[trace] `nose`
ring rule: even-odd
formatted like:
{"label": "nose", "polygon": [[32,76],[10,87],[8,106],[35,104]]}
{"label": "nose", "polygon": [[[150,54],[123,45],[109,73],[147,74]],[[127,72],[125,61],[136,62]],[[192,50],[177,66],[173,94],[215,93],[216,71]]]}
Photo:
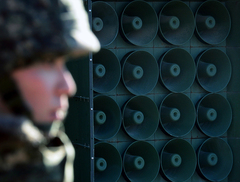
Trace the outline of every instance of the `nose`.
{"label": "nose", "polygon": [[73,96],[76,92],[76,85],[74,80],[71,74],[68,70],[62,70],[61,72],[60,70],[59,82],[57,92],[59,95],[66,94],[64,95]]}

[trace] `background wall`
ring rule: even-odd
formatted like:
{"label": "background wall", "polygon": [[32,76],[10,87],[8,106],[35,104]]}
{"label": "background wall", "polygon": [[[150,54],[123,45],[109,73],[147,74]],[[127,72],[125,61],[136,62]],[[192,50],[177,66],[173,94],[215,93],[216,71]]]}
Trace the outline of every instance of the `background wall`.
{"label": "background wall", "polygon": [[68,63],[68,67],[73,75],[78,87],[78,91],[75,98],[70,99],[70,111],[65,125],[66,131],[76,148],[75,175],[76,181],[189,181],[217,181],[232,182],[240,180],[238,172],[240,165],[239,150],[240,152],[239,95],[240,87],[238,82],[239,78],[240,36],[239,30],[240,2],[236,0],[226,1],[88,1],[86,4],[93,30],[103,46],[99,53]]}

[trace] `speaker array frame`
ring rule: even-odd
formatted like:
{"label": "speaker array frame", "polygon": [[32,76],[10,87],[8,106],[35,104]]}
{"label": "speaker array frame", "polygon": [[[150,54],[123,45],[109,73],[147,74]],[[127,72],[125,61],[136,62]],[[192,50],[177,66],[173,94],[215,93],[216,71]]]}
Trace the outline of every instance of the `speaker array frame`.
{"label": "speaker array frame", "polygon": [[[222,39],[214,42],[206,41],[199,31],[197,27],[199,25],[197,15],[201,10],[202,6],[208,3],[212,3],[222,7],[222,3],[213,0],[209,0],[200,4],[194,16],[187,3],[177,0],[166,3],[160,6],[160,9],[153,9],[154,5],[152,3],[139,0],[125,4],[127,6],[122,7],[122,11],[117,12],[119,17],[120,27],[119,37],[116,36],[108,45],[104,46],[112,50],[118,57],[123,58],[118,60],[121,65],[122,80],[111,90],[103,93],[109,95],[117,101],[122,97],[124,101],[119,102],[122,107],[122,128],[112,137],[107,139],[107,142],[115,142],[119,140],[127,141],[127,145],[123,145],[124,151],[120,146],[121,144],[115,146],[123,155],[123,177],[120,177],[120,181],[141,181],[141,179],[134,177],[130,177],[128,173],[128,169],[125,167],[126,155],[131,150],[139,151],[138,147],[149,145],[157,151],[161,158],[165,157],[163,154],[170,143],[183,143],[189,146],[193,156],[192,171],[182,179],[180,181],[186,181],[192,177],[198,162],[195,155],[196,150],[196,146],[192,146],[191,143],[180,137],[192,138],[191,131],[196,130],[195,125],[195,119],[199,121],[195,112],[199,110],[201,103],[207,95],[209,93],[221,92],[225,89],[229,82],[231,77],[231,64],[227,66],[229,70],[227,74],[228,78],[224,86],[219,89],[214,90],[205,88],[199,79],[198,71],[199,65],[198,58],[203,56],[200,52],[197,56],[192,57],[192,52],[187,48],[182,50],[190,55],[191,70],[194,70],[191,75],[184,78],[183,80],[188,78],[190,80],[188,86],[179,89],[169,87],[167,83],[163,79],[161,73],[162,63],[161,63],[165,53],[171,52],[171,50],[181,50],[181,47],[177,47],[175,46],[190,45],[192,37],[197,38],[196,40],[202,42],[201,45],[205,45],[205,52],[213,50],[207,45],[215,46],[223,44],[229,34],[230,28]],[[124,115],[128,106],[133,99],[147,97],[151,100],[158,103],[160,107],[158,112],[161,114],[161,108],[167,97],[174,94],[179,95],[185,95],[191,102],[191,113],[193,113],[191,126],[184,133],[176,134],[166,129],[161,122],[161,117],[159,117],[160,121],[159,125],[156,129],[154,128],[152,133],[147,136],[141,137],[132,136],[126,127]],[[154,66],[157,59],[158,58],[159,65],[150,67],[150,70],[157,66],[158,71],[152,70],[153,75],[157,72],[159,76],[157,79],[160,82],[156,82],[156,76],[151,87],[147,90],[142,89],[141,84],[133,89],[129,88],[128,81],[125,81],[125,65],[129,58],[135,53],[141,53],[144,52],[154,59]],[[150,9],[155,11],[152,16],[155,25],[156,22],[155,15],[159,15],[158,20],[157,19],[158,25],[157,30],[155,27],[151,38],[147,40],[139,40],[145,36],[140,36],[136,38],[127,35],[124,23],[124,16],[133,10],[134,5],[139,6],[145,4],[146,8],[151,7]],[[189,18],[191,21],[190,25],[191,29],[186,37],[182,40],[172,39],[162,31],[161,18],[167,9],[173,5],[176,4],[188,8],[190,11]],[[200,151],[203,145],[208,141],[208,137],[217,137],[226,136],[226,132],[229,127],[231,122],[229,122],[226,130],[215,135],[209,134],[200,127],[198,122],[197,124],[198,130],[202,132],[201,134],[198,133],[205,141],[198,142],[199,150]],[[164,42],[162,47],[164,51],[160,51],[161,55],[151,51],[148,46],[152,46],[159,38]],[[170,174],[166,172],[165,167],[161,160],[159,160],[159,165],[161,162],[161,170],[165,179],[172,181],[179,181]],[[159,142],[161,147],[157,147],[153,141],[158,139],[159,135],[161,139],[168,140],[167,144],[162,141]],[[191,93],[195,89],[201,93],[192,101]],[[198,166],[198,170],[200,169],[199,175],[207,180],[214,181],[214,180],[202,174],[201,167]],[[119,43],[127,46],[124,50],[114,50],[117,48],[111,47],[116,45],[123,49],[118,44]],[[160,90],[162,96],[156,99],[154,94]],[[159,179],[159,173],[151,179],[147,179],[152,182],[155,178]],[[163,138],[159,131],[166,134]],[[130,20],[135,21],[139,20],[138,17]],[[186,108],[186,101],[181,104]],[[140,54],[139,59],[145,56]],[[141,157],[135,160],[142,161]],[[231,21],[226,23],[231,26]],[[221,94],[223,98],[227,97],[223,94]],[[186,71],[189,67],[187,65],[185,69]],[[96,95],[102,92],[95,92]],[[147,105],[151,108],[155,108],[155,107]],[[116,95],[112,96],[113,91]],[[231,110],[228,114],[232,115]],[[179,174],[178,178],[183,177]],[[223,177],[226,178],[229,173]],[[216,52],[221,51],[219,48]],[[196,108],[194,108],[194,104],[196,104]],[[145,141],[149,139],[149,143]],[[136,149],[132,149],[136,145]],[[228,63],[231,62],[228,58]],[[178,79],[176,82],[180,82]],[[118,96],[118,90],[120,94]],[[144,82],[149,82],[150,80]]]}

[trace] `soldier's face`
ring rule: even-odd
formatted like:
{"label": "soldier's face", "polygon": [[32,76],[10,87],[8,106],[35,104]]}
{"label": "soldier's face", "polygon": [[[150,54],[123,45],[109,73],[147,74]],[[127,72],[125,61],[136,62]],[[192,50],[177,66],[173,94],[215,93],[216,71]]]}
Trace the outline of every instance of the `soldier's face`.
{"label": "soldier's face", "polygon": [[68,96],[75,94],[76,90],[76,86],[74,81],[70,73],[65,66],[65,62],[64,58],[58,58],[55,62],[51,63],[38,63],[29,67],[21,69],[15,70],[12,74],[13,78],[16,82],[24,100],[31,110],[33,115],[34,121],[39,123],[48,122],[52,122],[56,120],[64,120],[65,116],[68,109]]}

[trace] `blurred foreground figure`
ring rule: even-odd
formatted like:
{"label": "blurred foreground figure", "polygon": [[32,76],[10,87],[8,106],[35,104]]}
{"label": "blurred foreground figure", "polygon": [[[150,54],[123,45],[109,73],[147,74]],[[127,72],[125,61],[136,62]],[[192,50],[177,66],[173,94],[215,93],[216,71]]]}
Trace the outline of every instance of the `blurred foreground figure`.
{"label": "blurred foreground figure", "polygon": [[76,85],[71,75],[65,67],[66,56],[80,56],[84,55],[90,51],[97,52],[100,48],[99,42],[90,30],[87,15],[85,11],[81,0],[0,0],[1,7],[0,8],[0,181],[43,182],[58,182],[62,181],[69,182],[73,181],[73,170],[74,150],[68,138],[62,129],[62,122],[66,115],[68,108],[68,97],[73,95],[76,91]]}

